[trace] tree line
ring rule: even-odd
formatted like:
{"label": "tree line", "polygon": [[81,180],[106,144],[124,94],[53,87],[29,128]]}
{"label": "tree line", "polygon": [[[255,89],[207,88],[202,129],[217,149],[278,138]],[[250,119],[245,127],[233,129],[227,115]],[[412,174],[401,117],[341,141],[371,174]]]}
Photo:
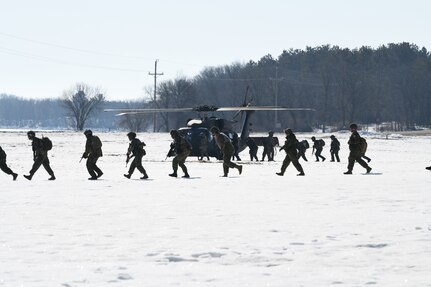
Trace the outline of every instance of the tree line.
{"label": "tree line", "polygon": [[[268,112],[257,112],[254,116],[254,126],[256,130],[268,130],[278,127],[276,121],[283,127],[288,126],[302,131],[314,128],[325,128],[329,126],[338,129],[346,128],[352,122],[367,124],[379,124],[385,122],[391,122],[401,129],[414,129],[418,126],[431,126],[431,62],[430,53],[425,49],[409,43],[383,45],[375,49],[365,46],[358,49],[350,49],[327,45],[312,48],[308,47],[304,50],[285,50],[276,60],[270,55],[263,56],[258,62],[253,61],[243,64],[239,63],[223,66],[206,68],[193,79],[179,79],[162,82],[159,87],[159,99],[156,105],[163,107],[175,107],[188,106],[198,103],[221,106],[237,106],[243,103],[244,94],[248,86],[253,105],[280,105],[290,107],[299,107],[314,108],[314,112]],[[170,122],[166,120],[165,124],[169,129]]]}
{"label": "tree line", "polygon": [[[152,126],[152,115],[116,117],[112,114],[104,113],[98,114],[103,107],[112,108],[177,108],[201,105],[228,106],[238,106],[249,103],[260,106],[269,106],[278,105],[295,108],[311,108],[315,111],[267,112],[262,111],[254,113],[252,130],[256,131],[279,130],[284,127],[290,127],[297,131],[309,131],[314,128],[344,129],[352,122],[364,124],[377,124],[389,122],[400,129],[414,129],[418,126],[431,126],[431,62],[430,53],[425,49],[409,43],[383,45],[375,49],[365,46],[358,49],[350,49],[327,45],[316,47],[308,47],[304,50],[296,49],[285,50],[276,59],[269,55],[263,56],[260,60],[206,68],[193,78],[181,77],[157,83],[157,98],[148,97],[139,101],[121,102],[115,101],[107,102],[102,91],[84,84],[79,84],[68,90],[58,99],[44,100],[28,100],[6,95],[0,95],[0,126],[27,126],[36,125],[56,128],[70,126],[81,131],[86,124],[96,128],[114,129],[119,126],[134,131],[150,130]],[[188,119],[198,115],[181,113],[165,113],[158,115],[157,130],[163,131],[184,126]],[[215,112],[215,116],[228,118],[236,115],[232,112],[223,114]],[[147,92],[150,96],[152,92],[148,88]]]}

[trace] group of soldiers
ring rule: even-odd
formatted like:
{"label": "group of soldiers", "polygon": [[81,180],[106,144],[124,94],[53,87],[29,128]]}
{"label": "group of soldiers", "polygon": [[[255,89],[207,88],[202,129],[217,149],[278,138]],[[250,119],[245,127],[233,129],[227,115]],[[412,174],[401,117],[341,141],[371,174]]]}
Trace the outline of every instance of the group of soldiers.
{"label": "group of soldiers", "polygon": [[[33,164],[31,169],[28,175],[22,175],[28,180],[32,180],[34,175],[41,165],[43,166],[50,176],[47,180],[57,180],[51,167],[48,155],[48,151],[52,148],[52,142],[47,138],[40,138],[36,137],[36,133],[33,131],[28,131],[27,134],[28,139],[32,142]],[[87,138],[84,152],[81,158],[81,161],[84,157],[87,161],[86,166],[90,176],[89,180],[96,180],[104,174],[96,164],[99,158],[103,155],[102,150],[102,143],[98,137],[93,135],[92,130],[87,130],[83,133]],[[12,175],[14,181],[17,179],[18,174],[12,171],[6,164],[6,154],[0,146],[0,164],[1,170],[7,174]]]}
{"label": "group of soldiers", "polygon": [[[288,128],[284,130],[286,137],[284,145],[280,147],[280,151],[284,150],[286,154],[279,172],[275,173],[282,177],[291,162],[299,173],[296,175],[301,176],[305,175],[303,168],[299,162],[301,157],[306,161],[305,151],[308,147],[306,140],[299,142],[291,129]],[[173,172],[169,176],[178,178],[178,166],[183,170],[183,178],[190,178],[185,162],[192,150],[192,144],[176,130],[171,130],[170,134],[173,141],[168,156],[174,156],[172,163]],[[357,124],[350,124],[351,135],[348,142],[350,150],[346,175],[352,174],[355,162],[359,163],[369,174],[372,168],[367,164],[372,160],[365,156],[367,145],[365,139],[359,136]],[[50,176],[47,180],[55,180],[56,178],[49,162],[48,153],[52,146],[47,147],[46,140],[36,137],[35,131],[30,131],[26,134],[32,143],[33,159],[33,165],[28,175],[23,175],[26,179],[31,180],[39,167],[43,166]],[[92,130],[86,130],[84,134],[86,138],[85,150],[81,159],[86,159],[87,170],[90,175],[89,180],[96,180],[102,176],[103,172],[97,165],[98,159],[103,156],[102,149],[102,143],[98,136],[93,135]],[[223,177],[227,177],[230,169],[237,169],[240,175],[243,169],[242,165],[232,162],[232,158],[238,153],[238,149],[230,138],[216,127],[212,127],[210,131],[223,156]],[[145,154],[145,143],[139,140],[134,132],[129,132],[127,136],[130,142],[126,155],[126,165],[132,160],[128,172],[124,177],[130,179],[136,168],[142,175],[141,179],[148,179],[148,175],[142,164],[142,159]],[[267,155],[269,161],[274,161],[274,147],[273,132],[269,132],[262,157],[262,162]],[[321,153],[325,144],[324,139],[316,139],[313,135],[313,153],[317,162],[327,160]],[[340,143],[335,136],[331,135],[331,144],[330,148],[331,162],[340,162],[339,153]],[[0,146],[0,169],[7,174],[12,175],[13,181],[17,179],[18,174],[12,171],[6,164],[6,154]],[[252,139],[248,138],[246,143],[249,148],[250,160],[258,161],[257,154],[258,146]],[[200,160],[205,156],[209,159],[208,154],[201,154]],[[200,140],[207,142],[206,136]],[[431,166],[425,169],[431,170]]]}
{"label": "group of soldiers", "polygon": [[[283,162],[280,172],[275,173],[280,176],[283,176],[291,161],[299,173],[296,175],[301,176],[305,175],[303,168],[299,162],[299,158],[302,157],[307,161],[305,154],[305,146],[300,143],[296,138],[295,134],[289,128],[284,130],[286,137],[285,144],[279,149],[286,151],[286,156]],[[366,169],[366,173],[370,173],[372,169],[362,158],[364,157],[371,161],[368,157],[365,157],[366,145],[365,139],[361,138],[357,130],[357,124],[351,124],[350,127],[351,135],[348,142],[350,151],[348,159],[348,164],[347,171],[343,173],[347,175],[352,174],[352,173],[355,162],[357,162]],[[316,162],[319,162],[320,160],[325,161],[325,157],[321,155],[325,142],[321,139],[316,139],[313,135],[312,139],[313,143],[313,153],[316,158]],[[331,135],[331,150],[330,148],[331,156],[331,162],[335,161],[340,162],[338,153],[340,149],[340,144],[337,138],[333,135]]]}
{"label": "group of soldiers", "polygon": [[[38,138],[34,131],[27,132],[28,139],[32,141],[32,147],[34,163],[28,175],[23,175],[26,179],[31,180],[38,169],[42,165],[50,176],[48,180],[55,180],[56,178],[49,162],[48,151],[52,148],[52,144],[49,140],[50,146],[45,143],[47,138]],[[192,149],[191,143],[176,130],[171,130],[170,134],[173,141],[168,155],[173,155],[172,165],[173,171],[169,176],[174,177],[178,176],[178,167],[180,167],[184,173],[183,178],[190,178],[185,162]],[[85,158],[87,170],[90,175],[89,180],[96,180],[102,176],[103,172],[97,165],[98,159],[103,156],[102,147],[102,143],[99,137],[94,135],[91,130],[87,130],[83,133],[87,138],[85,146],[85,150],[80,161]],[[124,177],[130,179],[136,168],[142,174],[141,179],[149,179],[148,175],[142,164],[142,159],[146,152],[144,148],[146,144],[139,140],[134,132],[129,132],[127,136],[130,142],[126,155],[126,166],[132,159],[128,172]],[[236,168],[241,175],[242,171],[242,165],[235,164],[230,160],[236,151],[232,141],[216,127],[212,127],[211,132],[213,137],[223,155],[223,176],[227,178],[230,168]],[[18,174],[12,171],[6,164],[6,154],[0,146],[0,168],[7,174],[12,175],[14,181],[17,179]]]}

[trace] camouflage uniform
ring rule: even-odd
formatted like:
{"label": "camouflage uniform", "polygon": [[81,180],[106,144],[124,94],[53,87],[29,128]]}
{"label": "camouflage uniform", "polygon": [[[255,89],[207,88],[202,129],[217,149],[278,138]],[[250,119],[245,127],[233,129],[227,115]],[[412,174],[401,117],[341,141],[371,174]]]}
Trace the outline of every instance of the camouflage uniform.
{"label": "camouflage uniform", "polygon": [[90,180],[95,180],[103,175],[103,173],[100,169],[96,164],[99,158],[103,156],[102,149],[102,143],[98,137],[93,135],[89,129],[84,132],[87,138],[85,147],[85,151],[83,154],[83,158],[87,158],[86,166],[89,174],[90,174]]}
{"label": "camouflage uniform", "polygon": [[217,128],[212,127],[211,131],[219,148],[223,155],[223,169],[224,173],[223,177],[227,177],[229,172],[229,168],[237,168],[240,174],[242,173],[242,166],[234,163],[231,160],[232,156],[235,152],[234,147],[231,141],[228,136],[223,133],[220,132],[218,128]]}
{"label": "camouflage uniform", "polygon": [[207,160],[210,160],[208,152],[208,140],[207,136],[203,133],[201,133],[200,136],[200,143],[199,147],[200,151],[200,158],[197,159],[202,160],[203,160],[204,157],[207,157]]}
{"label": "camouflage uniform", "polygon": [[275,174],[282,176],[284,175],[285,171],[291,162],[295,167],[299,173],[298,176],[303,176],[304,172],[302,167],[298,160],[297,149],[297,145],[298,141],[297,141],[296,137],[290,129],[286,129],[285,131],[286,135],[286,139],[285,143],[280,149],[280,151],[283,150],[286,152],[286,156],[283,162],[281,169],[281,171]]}
{"label": "camouflage uniform", "polygon": [[274,143],[273,133],[274,132],[270,131],[268,137],[265,138],[264,143],[264,149],[262,155],[262,160],[260,161],[264,161],[266,154],[268,157],[268,161],[274,161],[274,148],[275,144]]}
{"label": "camouflage uniform", "polygon": [[327,159],[321,155],[322,150],[323,152],[323,147],[324,143],[322,139],[316,140],[316,138],[314,136],[311,138],[314,144],[313,145],[313,153],[315,149],[315,152],[316,162],[319,162],[319,158],[321,158],[323,162],[324,161]]}
{"label": "camouflage uniform", "polygon": [[367,163],[360,157],[362,157],[361,142],[361,138],[356,129],[358,127],[354,124],[353,124],[349,127],[351,127],[351,131],[352,133],[350,137],[348,142],[350,151],[348,159],[348,171],[343,174],[352,174],[352,171],[356,160],[362,167],[364,167],[367,171],[368,174],[371,170],[371,166],[370,168]]}
{"label": "camouflage uniform", "polygon": [[29,175],[25,175],[23,176],[29,180],[31,180],[36,171],[38,170],[41,165],[43,165],[43,166],[50,176],[49,180],[53,180],[57,179],[55,178],[53,170],[51,169],[49,160],[48,155],[48,151],[44,149],[42,140],[39,138],[35,137],[35,133],[33,131],[29,131],[27,134],[29,139],[32,140],[32,144],[33,158],[34,162],[32,168],[29,173]]}
{"label": "camouflage uniform", "polygon": [[340,162],[340,159],[338,154],[340,149],[340,143],[337,138],[333,135],[330,136],[331,140],[331,147],[330,151],[331,155],[331,162],[334,162],[336,158],[337,162]]}
{"label": "camouflage uniform", "polygon": [[131,157],[129,156],[132,155],[133,159],[132,163],[131,164],[127,175],[123,175],[128,178],[130,178],[136,168],[144,175],[141,179],[147,179],[148,177],[147,173],[142,164],[142,159],[145,154],[145,150],[143,148],[145,145],[145,143],[140,141],[137,137],[136,139],[136,133],[129,133],[128,135],[130,141],[131,139],[127,153],[127,163]]}
{"label": "camouflage uniform", "polygon": [[254,158],[257,161],[259,161],[257,156],[258,148],[258,147],[255,141],[251,138],[247,138],[246,143],[247,146],[249,147],[250,161],[253,161]]}
{"label": "camouflage uniform", "polygon": [[191,144],[183,137],[179,135],[178,131],[175,130],[171,131],[171,137],[172,137],[174,141],[173,145],[175,152],[176,156],[174,158],[172,162],[173,173],[168,175],[173,177],[177,177],[177,175],[178,165],[182,169],[184,173],[183,177],[188,178],[190,177],[188,173],[187,167],[185,165],[186,158],[188,157],[191,152],[192,148]]}

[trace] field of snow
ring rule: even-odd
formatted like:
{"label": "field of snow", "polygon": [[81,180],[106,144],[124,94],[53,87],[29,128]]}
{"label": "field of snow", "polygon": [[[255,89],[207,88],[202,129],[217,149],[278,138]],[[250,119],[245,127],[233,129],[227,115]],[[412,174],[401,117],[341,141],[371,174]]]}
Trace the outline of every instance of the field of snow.
{"label": "field of snow", "polygon": [[[295,167],[289,166],[284,177],[274,175],[280,168],[285,153],[278,153],[274,162],[248,162],[248,150],[241,153],[244,166],[243,175],[232,169],[229,178],[222,178],[222,163],[214,160],[204,164],[191,157],[186,163],[191,179],[171,178],[171,159],[164,160],[171,140],[168,134],[137,134],[147,145],[143,164],[150,176],[150,180],[140,180],[137,170],[131,180],[126,179],[125,154],[128,144],[126,133],[96,133],[103,142],[104,155],[98,163],[104,174],[100,180],[89,181],[84,161],[79,163],[86,139],[82,133],[64,132],[45,132],[53,141],[54,147],[49,156],[57,181],[50,181],[42,166],[30,182],[23,178],[32,166],[32,151],[25,131],[0,131],[0,144],[8,155],[8,165],[19,174],[17,181],[0,171],[0,286],[64,286],[289,286],[431,286],[431,173],[424,168],[431,165],[431,137],[384,136],[377,134],[366,134],[369,146],[367,155],[371,158],[372,173],[365,176],[365,170],[356,163],[353,175],[345,175],[348,151],[347,142],[349,133],[336,134],[341,143],[341,163],[329,163],[329,134],[323,135],[326,145],[322,154],[328,158],[325,162],[314,162],[310,149],[306,152],[310,162],[301,162],[307,176],[297,177]],[[309,139],[313,135],[297,133],[298,140]]]}

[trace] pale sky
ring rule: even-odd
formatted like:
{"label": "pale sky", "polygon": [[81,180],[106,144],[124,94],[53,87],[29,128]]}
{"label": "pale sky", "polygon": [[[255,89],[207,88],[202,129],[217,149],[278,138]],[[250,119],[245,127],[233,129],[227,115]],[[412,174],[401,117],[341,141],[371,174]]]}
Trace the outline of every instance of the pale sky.
{"label": "pale sky", "polygon": [[130,100],[145,97],[144,87],[152,87],[154,79],[148,72],[154,72],[154,61],[158,59],[158,72],[163,72],[158,81],[174,79],[180,76],[193,77],[206,67],[227,65],[237,62],[256,61],[270,53],[275,59],[285,50],[319,46],[327,44],[350,48],[365,46],[377,47],[390,43],[410,42],[431,50],[430,23],[431,0],[362,0],[358,1],[326,0],[291,1],[273,0],[258,1],[252,0],[117,0],[75,0],[71,1],[53,0],[0,0],[0,92],[27,98],[56,98],[76,83],[81,82],[102,88],[110,100]]}

